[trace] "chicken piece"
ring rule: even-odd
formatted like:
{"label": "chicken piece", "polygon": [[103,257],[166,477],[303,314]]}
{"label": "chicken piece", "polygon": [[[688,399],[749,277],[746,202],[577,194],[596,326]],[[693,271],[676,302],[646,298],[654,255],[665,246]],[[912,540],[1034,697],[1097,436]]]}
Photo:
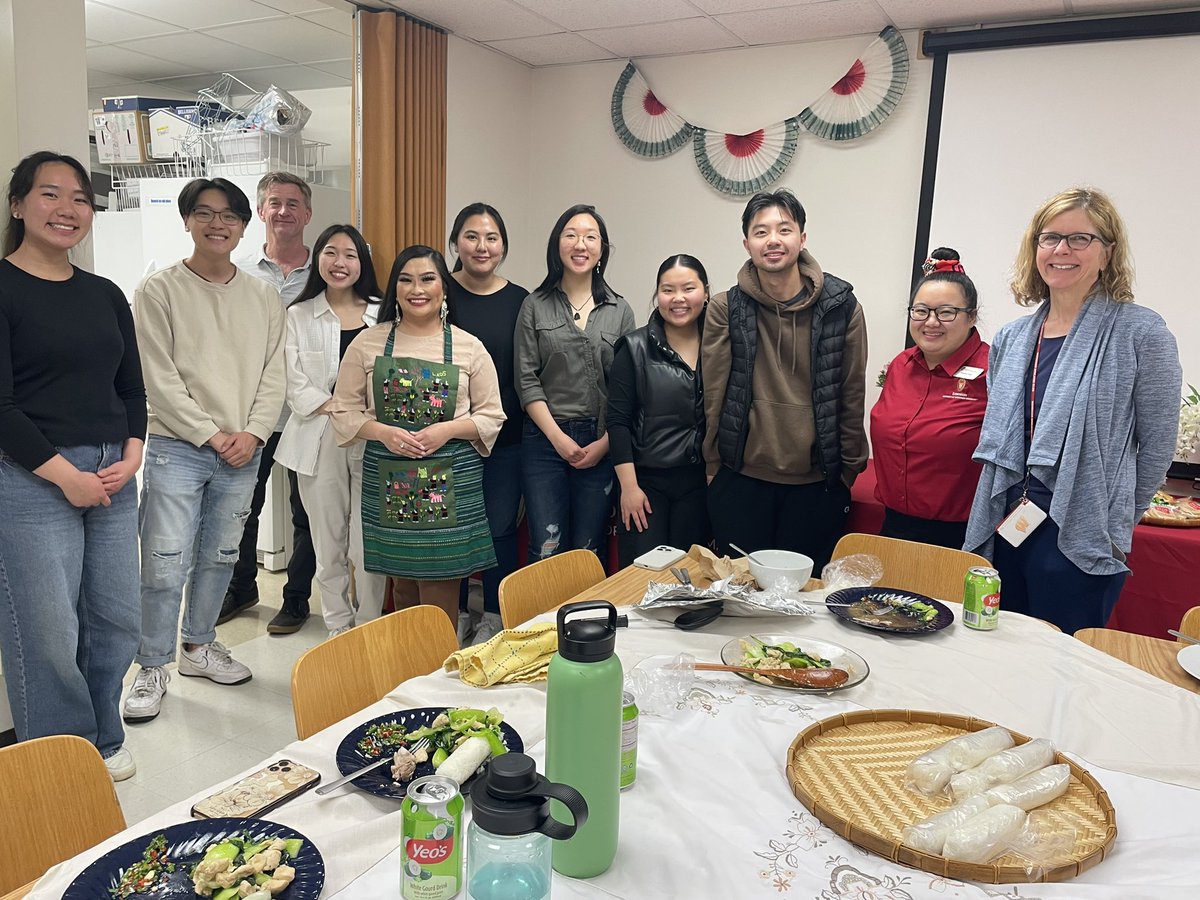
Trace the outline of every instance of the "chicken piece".
{"label": "chicken piece", "polygon": [[271,875],[271,879],[260,886],[260,889],[268,891],[273,896],[277,895],[285,889],[293,880],[295,876],[295,868],[285,865],[279,865]]}
{"label": "chicken piece", "polygon": [[433,721],[430,727],[436,729],[444,727],[450,724],[450,719],[446,713],[440,713]]}
{"label": "chicken piece", "polygon": [[213,859],[200,862],[193,873],[194,891],[203,896],[211,896],[215,888],[231,886],[221,884],[220,879],[222,875],[230,871],[232,863],[227,859]]}
{"label": "chicken piece", "polygon": [[427,746],[425,747],[421,747],[412,754],[414,759],[418,764],[426,762],[429,760],[429,751]]}
{"label": "chicken piece", "polygon": [[256,854],[247,863],[253,865],[258,873],[269,872],[275,869],[281,862],[283,847],[277,848],[271,847]]}
{"label": "chicken piece", "polygon": [[391,767],[391,776],[394,781],[400,782],[410,780],[414,775],[417,763],[415,757],[407,748],[401,747],[394,755]]}

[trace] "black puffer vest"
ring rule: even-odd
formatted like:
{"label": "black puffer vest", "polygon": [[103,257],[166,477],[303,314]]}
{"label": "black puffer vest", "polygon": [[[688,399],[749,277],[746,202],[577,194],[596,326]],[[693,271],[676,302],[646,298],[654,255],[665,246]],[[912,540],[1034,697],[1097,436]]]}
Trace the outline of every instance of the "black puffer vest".
{"label": "black puffer vest", "polygon": [[651,315],[647,325],[624,336],[616,344],[618,350],[623,342],[628,348],[637,373],[638,409],[630,430],[635,464],[652,468],[668,468],[701,464],[705,422],[700,371],[691,371],[666,340],[662,318],[656,310]]}
{"label": "black puffer vest", "polygon": [[[850,283],[825,272],[821,293],[813,307],[811,346],[812,395],[817,441],[818,458],[826,484],[832,486],[840,483],[841,451],[839,431],[842,367],[846,330],[857,304]],[[725,397],[719,421],[718,448],[722,463],[736,471],[741,471],[748,431],[749,412],[752,402],[753,370],[757,347],[757,302],[734,285],[727,293],[731,364]]]}

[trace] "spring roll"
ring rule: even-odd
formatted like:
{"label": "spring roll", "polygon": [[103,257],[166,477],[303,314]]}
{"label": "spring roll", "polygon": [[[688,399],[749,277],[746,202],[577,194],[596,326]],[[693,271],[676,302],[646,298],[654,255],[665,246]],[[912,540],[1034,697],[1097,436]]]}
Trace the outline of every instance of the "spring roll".
{"label": "spring roll", "polygon": [[945,840],[949,832],[964,824],[967,820],[989,808],[989,801],[983,795],[974,797],[912,825],[907,826],[903,829],[902,840],[904,844],[914,849],[931,854],[942,854]]}
{"label": "spring roll", "polygon": [[950,780],[951,794],[956,801],[984,792],[998,785],[1010,783],[1032,772],[1050,765],[1054,762],[1054,749],[1050,740],[1043,738],[1034,740],[990,756],[973,769],[952,776]]}
{"label": "spring roll", "polygon": [[908,780],[915,789],[927,795],[935,794],[943,790],[953,775],[977,765],[990,756],[1013,746],[1013,739],[1007,730],[999,726],[992,727],[955,738],[915,758],[907,770]]}
{"label": "spring roll", "polygon": [[460,785],[472,776],[490,755],[490,747],[485,739],[477,737],[470,737],[457,746],[447,759],[436,769],[436,774],[451,778]]}
{"label": "spring roll", "polygon": [[967,820],[964,824],[953,830],[946,837],[942,855],[949,859],[980,864],[988,862],[1007,851],[1019,834],[1027,819],[1027,813],[1018,807],[1002,804],[990,808]]}
{"label": "spring roll", "polygon": [[990,789],[983,794],[993,805],[1004,804],[1012,805],[1028,811],[1052,801],[1066,792],[1070,782],[1070,768],[1065,762],[1041,769],[1007,784],[999,785]]}

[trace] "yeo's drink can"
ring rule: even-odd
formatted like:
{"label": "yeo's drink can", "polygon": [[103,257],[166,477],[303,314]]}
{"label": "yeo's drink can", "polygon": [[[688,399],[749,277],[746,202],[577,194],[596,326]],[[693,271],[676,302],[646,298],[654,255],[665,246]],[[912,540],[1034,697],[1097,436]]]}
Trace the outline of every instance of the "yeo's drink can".
{"label": "yeo's drink can", "polygon": [[449,900],[460,893],[462,877],[461,829],[464,801],[456,781],[445,776],[431,775],[412,781],[402,805],[402,850],[401,895],[406,900]]}
{"label": "yeo's drink can", "polygon": [[639,709],[636,705],[634,695],[628,691],[623,691],[623,700],[620,766],[620,789],[624,790],[632,786],[636,779],[638,728]]}
{"label": "yeo's drink can", "polygon": [[963,620],[966,626],[980,630],[992,630],[997,627],[1001,595],[1001,580],[996,569],[987,567],[971,567],[967,572],[964,581]]}

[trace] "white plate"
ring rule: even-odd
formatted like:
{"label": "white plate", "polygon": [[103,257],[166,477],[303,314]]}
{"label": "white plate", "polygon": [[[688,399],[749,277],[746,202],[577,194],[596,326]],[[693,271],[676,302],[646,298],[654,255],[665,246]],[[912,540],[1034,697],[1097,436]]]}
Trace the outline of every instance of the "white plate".
{"label": "white plate", "polygon": [[1177,655],[1177,659],[1181,667],[1194,678],[1200,679],[1200,645],[1188,645],[1179,651]]}

